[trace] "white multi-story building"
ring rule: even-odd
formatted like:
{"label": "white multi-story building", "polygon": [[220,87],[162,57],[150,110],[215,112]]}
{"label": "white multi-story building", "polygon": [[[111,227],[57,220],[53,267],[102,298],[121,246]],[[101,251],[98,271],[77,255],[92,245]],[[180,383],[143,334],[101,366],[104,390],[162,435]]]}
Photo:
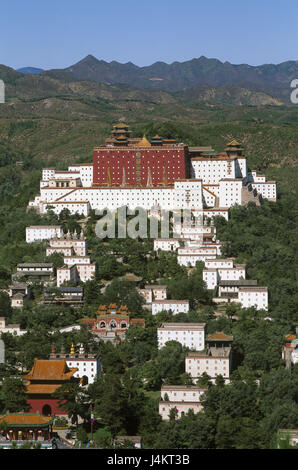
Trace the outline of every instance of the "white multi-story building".
{"label": "white multi-story building", "polygon": [[31,276],[43,278],[44,277],[52,277],[54,273],[54,270],[53,263],[19,263],[17,266],[17,271],[13,276],[14,280],[20,278],[24,276]]}
{"label": "white multi-story building", "polygon": [[238,300],[242,307],[245,308],[254,307],[258,310],[268,310],[268,287],[259,287],[253,286],[251,287],[240,287],[238,293]]}
{"label": "white multi-story building", "polygon": [[95,274],[96,270],[96,263],[88,263],[86,264],[76,264],[76,267],[80,281],[84,282],[94,279]]}
{"label": "white multi-story building", "polygon": [[197,179],[201,179],[204,185],[219,184],[220,180],[224,178],[236,178],[236,174],[238,175],[237,171],[236,158],[231,158],[227,156],[206,156],[202,157],[191,157],[191,176]]}
{"label": "white multi-story building", "polygon": [[57,287],[59,287],[65,282],[78,282],[79,278],[78,272],[76,267],[75,265],[71,266],[66,266],[66,265],[59,268],[57,268]]}
{"label": "white multi-story building", "polygon": [[179,248],[181,243],[180,239],[174,238],[161,238],[157,239],[154,239],[154,251],[162,250],[163,251],[175,251]]}
{"label": "white multi-story building", "polygon": [[224,208],[228,208],[236,204],[241,205],[242,201],[242,193],[243,179],[232,179],[224,178],[219,183],[219,203],[220,207]]}
{"label": "white multi-story building", "polygon": [[47,247],[46,250],[46,256],[50,256],[55,253],[61,254],[65,256],[70,256],[75,254],[73,248],[74,247]]}
{"label": "white multi-story building", "polygon": [[147,304],[151,304],[153,300],[165,300],[167,297],[167,286],[165,285],[146,285],[144,289],[140,289],[138,290],[141,295],[145,298]]}
{"label": "white multi-story building", "polygon": [[206,259],[216,258],[217,252],[217,251],[216,247],[213,248],[205,248],[207,249],[202,248],[199,253],[191,254],[186,254],[182,253],[178,254],[177,259],[178,264],[181,266],[192,267],[196,266],[197,261],[201,261],[205,262]]}
{"label": "white multi-story building", "polygon": [[205,371],[211,378],[213,382],[217,375],[222,375],[225,379],[229,379],[230,374],[231,362],[231,348],[227,347],[226,348],[209,351],[207,353],[193,352],[188,353],[185,359],[185,371],[190,374],[193,379],[198,379]]}
{"label": "white multi-story building", "polygon": [[107,208],[111,211],[117,210],[120,207],[126,206],[131,209],[135,209],[139,207],[149,210],[156,206],[169,211],[177,209],[202,209],[202,186],[201,181],[187,180],[180,180],[175,182],[173,187],[116,188],[112,187],[70,187],[71,179],[68,186],[55,186],[51,187],[47,186],[40,188],[40,193],[35,200],[29,202],[29,208],[34,207],[38,209],[40,213],[45,213],[51,207],[55,214],[66,208],[73,214],[77,212],[85,214],[91,209],[103,210]]}
{"label": "white multi-story building", "polygon": [[207,268],[203,269],[203,279],[207,285],[207,289],[214,289],[217,285],[219,281],[224,280],[236,280],[245,279],[246,275],[245,269],[245,265],[237,265],[234,267],[223,267],[219,266],[216,268]]}
{"label": "white multi-story building", "polygon": [[[46,252],[50,254],[54,252],[62,252],[65,248],[65,256],[71,256],[73,253],[77,256],[87,256],[88,250],[88,243],[84,236],[82,231],[79,237],[76,232],[72,235],[68,232],[65,236],[61,238],[57,238],[50,240],[50,244],[49,251]],[[72,250],[71,252],[68,250]]]}
{"label": "white multi-story building", "polygon": [[89,256],[66,256],[65,255],[64,260],[65,265],[72,265],[85,264],[89,264],[91,263],[90,258]]}
{"label": "white multi-story building", "polygon": [[89,164],[78,164],[70,165],[68,168],[68,172],[72,172],[79,173],[81,181],[83,187],[91,187],[93,182],[93,164],[91,163]]}
{"label": "white multi-story building", "polygon": [[6,325],[6,318],[4,317],[0,317],[0,336],[1,338],[1,333],[10,333],[17,336],[20,336],[27,333],[27,331],[20,328],[20,325],[10,324],[11,325]]}
{"label": "white multi-story building", "polygon": [[200,351],[204,349],[205,345],[205,323],[163,323],[160,328],[157,329],[158,343],[158,348],[161,349],[169,341],[176,341],[180,343],[184,346],[194,350]]}
{"label": "white multi-story building", "polygon": [[[44,213],[51,207],[57,214],[67,207],[72,214],[78,212],[86,215],[92,209],[102,210],[106,208],[112,211],[124,206],[134,209],[140,207],[150,211],[155,208],[173,211],[179,209],[190,209],[203,216],[212,217],[220,214],[228,220],[228,208],[236,204],[245,204],[251,200],[257,202],[257,195],[254,197],[247,192],[247,185],[251,185],[258,194],[271,200],[276,200],[276,182],[266,182],[264,175],[259,175],[254,171],[248,172],[246,157],[242,155],[242,149],[236,140],[228,144],[225,154],[205,153],[189,148],[190,162],[189,168],[190,178],[185,180],[178,180],[174,182],[174,187],[168,186],[124,187],[93,186],[93,164],[78,164],[70,165],[67,171],[57,171],[52,168],[43,169],[42,180],[40,184],[40,193],[34,200],[29,202],[29,207],[37,209],[40,213]],[[119,167],[116,171],[120,171]]]}
{"label": "white multi-story building", "polygon": [[152,302],[152,314],[155,315],[160,312],[163,311],[172,311],[174,315],[175,314],[182,313],[187,313],[189,310],[189,301],[187,300],[157,300]]}
{"label": "white multi-story building", "polygon": [[93,353],[86,353],[82,344],[80,346],[79,353],[75,352],[73,344],[69,354],[66,354],[64,351],[60,353],[56,353],[55,348],[52,348],[52,351],[49,357],[50,360],[56,360],[58,359],[65,360],[68,367],[73,368],[79,369],[74,373],[73,377],[81,379],[81,385],[87,385],[93,383],[96,378],[100,375],[101,361],[98,355]]}
{"label": "white multi-story building", "polygon": [[63,236],[63,231],[62,226],[28,226],[30,227],[26,227],[26,241],[27,243],[31,243],[35,241],[47,240],[52,239],[57,237],[59,238]]}
{"label": "white multi-story building", "polygon": [[205,264],[206,269],[210,268],[214,269],[215,268],[233,268],[234,262],[234,260],[229,258],[217,258],[213,259],[206,259]]}
{"label": "white multi-story building", "polygon": [[173,385],[164,385],[161,389],[161,399],[159,403],[159,413],[163,420],[169,420],[170,409],[175,409],[176,415],[178,419],[184,416],[189,410],[193,410],[194,413],[200,412],[202,410],[201,399],[202,395],[208,390],[206,389],[195,386]]}

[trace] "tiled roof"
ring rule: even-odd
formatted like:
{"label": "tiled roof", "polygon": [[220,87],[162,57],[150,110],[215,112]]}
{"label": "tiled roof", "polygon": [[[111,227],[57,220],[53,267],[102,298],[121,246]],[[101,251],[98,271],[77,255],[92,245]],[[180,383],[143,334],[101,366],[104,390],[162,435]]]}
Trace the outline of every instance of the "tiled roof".
{"label": "tiled roof", "polygon": [[29,373],[23,379],[34,380],[69,380],[77,370],[77,368],[69,368],[64,360],[43,360],[35,359],[33,367]]}
{"label": "tiled roof", "polygon": [[207,338],[208,341],[231,341],[233,340],[233,336],[224,334],[225,333],[220,332],[216,332],[216,333],[208,335]]}
{"label": "tiled roof", "polygon": [[29,394],[52,394],[62,385],[60,384],[28,384],[26,388],[26,392]]}
{"label": "tiled roof", "polygon": [[22,427],[31,426],[36,426],[40,427],[43,426],[45,427],[53,423],[54,417],[49,417],[38,414],[22,413],[17,413],[15,414],[10,414],[4,415],[0,417],[0,422],[5,421],[8,425],[13,426]]}

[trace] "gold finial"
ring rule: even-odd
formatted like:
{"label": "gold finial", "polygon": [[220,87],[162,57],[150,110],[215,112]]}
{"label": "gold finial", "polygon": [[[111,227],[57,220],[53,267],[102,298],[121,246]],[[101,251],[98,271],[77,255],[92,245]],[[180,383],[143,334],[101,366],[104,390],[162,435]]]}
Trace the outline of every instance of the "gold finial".
{"label": "gold finial", "polygon": [[147,139],[145,135],[143,137],[137,145],[137,147],[151,147],[151,145],[149,141]]}
{"label": "gold finial", "polygon": [[71,346],[70,353],[70,355],[74,355],[75,354],[74,345],[73,343]]}

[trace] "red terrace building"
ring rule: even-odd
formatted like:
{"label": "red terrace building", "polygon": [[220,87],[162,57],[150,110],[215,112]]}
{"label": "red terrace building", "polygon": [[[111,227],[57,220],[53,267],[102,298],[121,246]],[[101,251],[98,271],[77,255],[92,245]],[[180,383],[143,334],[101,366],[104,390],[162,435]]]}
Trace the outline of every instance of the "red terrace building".
{"label": "red terrace building", "polygon": [[127,329],[131,326],[139,326],[143,328],[145,327],[145,322],[144,318],[130,318],[131,313],[128,311],[127,306],[122,305],[119,307],[115,304],[111,304],[108,306],[104,305],[100,305],[96,313],[96,318],[83,318],[82,323],[91,329],[91,332],[95,334],[105,341],[124,341]]}
{"label": "red terrace building", "polygon": [[173,185],[174,181],[187,178],[187,163],[188,147],[183,144],[179,144],[173,139],[162,139],[158,136],[153,137],[150,143],[144,136],[143,139],[129,139],[129,133],[128,126],[124,124],[114,126],[113,139],[107,139],[104,147],[96,147],[93,152],[93,184],[99,186],[129,186],[140,187],[157,186],[161,185],[166,186]]}
{"label": "red terrace building", "polygon": [[78,369],[68,367],[65,360],[41,360],[35,359],[32,370],[27,375],[23,377],[27,382],[26,385],[27,401],[31,407],[30,412],[34,413],[38,412],[44,416],[59,415],[67,415],[67,413],[59,408],[58,400],[53,397],[54,392],[62,385],[71,381],[75,381],[73,375]]}

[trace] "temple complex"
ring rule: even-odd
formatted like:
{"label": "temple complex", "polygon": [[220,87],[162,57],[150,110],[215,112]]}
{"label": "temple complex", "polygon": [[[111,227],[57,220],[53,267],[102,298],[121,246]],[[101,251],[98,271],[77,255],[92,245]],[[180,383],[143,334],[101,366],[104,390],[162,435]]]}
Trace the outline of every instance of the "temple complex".
{"label": "temple complex", "polygon": [[30,372],[22,378],[26,381],[27,401],[31,408],[32,412],[36,413],[37,412],[45,416],[58,415],[67,415],[67,412],[60,410],[58,400],[53,395],[56,390],[63,385],[75,381],[79,382],[79,379],[75,379],[73,374],[79,370],[75,367],[72,368],[68,367],[65,360],[43,360],[35,359],[34,364]]}
{"label": "temple complex", "polygon": [[138,325],[144,328],[145,326],[145,322],[144,318],[131,318],[131,313],[125,305],[118,306],[112,303],[108,306],[104,305],[100,305],[96,313],[96,318],[86,318],[82,319],[82,323],[90,328],[91,332],[98,336],[102,340],[115,342],[120,341],[124,341],[126,332],[129,327]]}

